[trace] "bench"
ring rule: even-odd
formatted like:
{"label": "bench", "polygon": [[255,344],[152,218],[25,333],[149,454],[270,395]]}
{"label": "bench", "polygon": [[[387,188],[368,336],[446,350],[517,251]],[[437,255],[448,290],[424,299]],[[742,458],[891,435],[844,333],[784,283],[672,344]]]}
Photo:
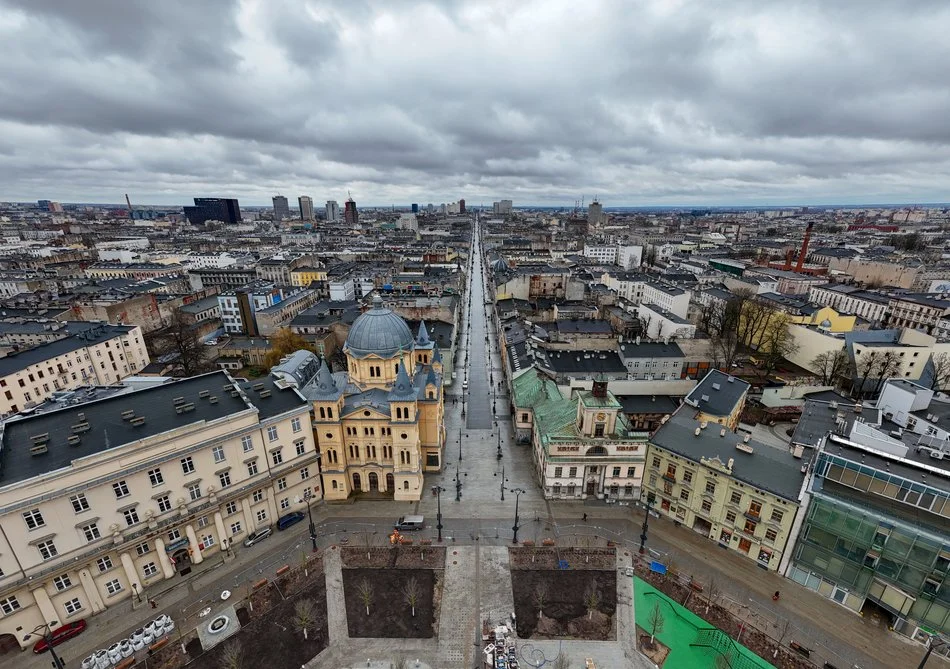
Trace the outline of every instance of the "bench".
{"label": "bench", "polygon": [[790,647],[797,652],[803,656],[807,658],[810,656],[811,650],[795,641],[790,641]]}

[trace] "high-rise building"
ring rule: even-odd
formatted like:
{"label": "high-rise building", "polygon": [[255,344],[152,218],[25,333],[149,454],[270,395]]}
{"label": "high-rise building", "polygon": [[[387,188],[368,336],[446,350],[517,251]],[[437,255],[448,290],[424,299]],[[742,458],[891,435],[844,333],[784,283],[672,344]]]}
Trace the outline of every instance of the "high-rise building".
{"label": "high-rise building", "polygon": [[595,226],[601,225],[604,221],[603,207],[599,201],[595,200],[591,202],[588,208],[587,220],[590,225]]}
{"label": "high-rise building", "polygon": [[308,221],[314,220],[313,199],[308,196],[300,196],[298,199],[298,204],[300,212],[300,216],[301,220]]}
{"label": "high-rise building", "polygon": [[276,221],[279,221],[290,218],[290,213],[288,199],[284,196],[278,195],[273,197],[272,202],[273,200],[274,217]]}
{"label": "high-rise building", "polygon": [[227,224],[235,224],[242,221],[238,200],[231,198],[194,198],[195,206],[183,206],[184,214],[192,225],[202,225],[210,221],[220,221]]}
{"label": "high-rise building", "polygon": [[411,212],[416,215],[419,211],[419,205],[416,203],[412,203],[411,208]]}
{"label": "high-rise building", "polygon": [[337,221],[340,219],[340,215],[338,203],[334,200],[330,200],[326,202],[326,220],[329,222]]}
{"label": "high-rise building", "polygon": [[355,227],[358,226],[358,213],[355,201],[350,196],[345,203],[344,219],[346,224],[351,227]]}
{"label": "high-rise building", "polygon": [[513,205],[512,200],[501,200],[493,203],[493,214],[500,215],[511,214]]}
{"label": "high-rise building", "polygon": [[464,214],[466,213],[466,209],[465,200],[461,198],[458,202],[458,213],[460,214]]}

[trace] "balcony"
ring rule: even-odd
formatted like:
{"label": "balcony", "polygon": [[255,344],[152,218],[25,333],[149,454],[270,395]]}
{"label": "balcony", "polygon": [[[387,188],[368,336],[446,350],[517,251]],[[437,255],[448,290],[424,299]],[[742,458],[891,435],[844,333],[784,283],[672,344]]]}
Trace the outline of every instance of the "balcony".
{"label": "balcony", "polygon": [[756,512],[750,509],[750,510],[745,511],[743,515],[749,520],[757,523],[761,521],[761,517],[760,512]]}
{"label": "balcony", "polygon": [[677,481],[674,473],[668,472],[665,473],[660,477],[671,483],[676,483]]}

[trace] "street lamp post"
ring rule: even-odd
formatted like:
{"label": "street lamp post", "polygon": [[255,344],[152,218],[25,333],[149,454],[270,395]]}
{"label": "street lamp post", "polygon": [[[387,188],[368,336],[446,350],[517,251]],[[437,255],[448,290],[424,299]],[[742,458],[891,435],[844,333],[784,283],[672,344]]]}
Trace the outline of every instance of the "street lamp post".
{"label": "street lamp post", "polygon": [[459,431],[459,459],[461,462],[462,458],[462,429],[460,426]]}
{"label": "street lamp post", "polygon": [[457,502],[461,501],[461,491],[462,485],[460,476],[459,466],[457,462],[457,470],[455,479],[456,489],[456,500]]}
{"label": "street lamp post", "polygon": [[501,430],[499,429],[497,437],[498,440],[497,445],[497,460],[501,460],[503,456],[501,446],[501,439],[500,434]]}
{"label": "street lamp post", "polygon": [[442,531],[443,527],[442,523],[441,504],[441,493],[446,489],[437,485],[432,487],[432,490],[437,494],[437,526],[438,536],[437,540],[440,544],[442,541]]}
{"label": "street lamp post", "polygon": [[917,669],[924,669],[925,666],[932,652],[935,648],[939,648],[947,646],[949,642],[935,635],[931,635],[927,645],[927,649]]}
{"label": "street lamp post", "polygon": [[141,603],[141,594],[139,591],[139,584],[137,583],[132,583],[132,587],[135,595],[138,602]]}
{"label": "street lamp post", "polygon": [[643,524],[640,539],[639,554],[643,555],[646,551],[645,544],[646,544],[648,528],[648,522],[650,510],[655,500],[654,494],[652,493],[648,493]]}
{"label": "street lamp post", "polygon": [[308,517],[309,521],[309,531],[312,544],[312,551],[316,553],[318,549],[315,534],[315,527],[312,516],[310,501],[313,497],[313,493],[309,488],[304,492],[304,496],[303,498],[307,506]]}
{"label": "street lamp post", "polygon": [[513,528],[513,544],[518,544],[519,516],[519,508],[520,496],[526,492],[526,490],[521,488],[515,488],[513,489],[509,489],[510,492],[516,495],[516,501],[514,523]]}
{"label": "street lamp post", "polygon": [[[50,653],[52,657],[52,665],[54,669],[65,669],[65,664],[62,659],[57,656],[54,649],[53,642],[54,641],[51,626],[58,626],[58,621],[52,621],[49,623],[45,623],[36,627],[33,631],[25,634],[22,640],[27,641],[33,636],[41,636],[46,642]],[[39,630],[43,630],[42,634]]]}
{"label": "street lamp post", "polygon": [[502,478],[500,486],[501,497],[501,501],[505,501],[505,485],[506,481],[505,474],[505,469],[503,465],[502,474]]}

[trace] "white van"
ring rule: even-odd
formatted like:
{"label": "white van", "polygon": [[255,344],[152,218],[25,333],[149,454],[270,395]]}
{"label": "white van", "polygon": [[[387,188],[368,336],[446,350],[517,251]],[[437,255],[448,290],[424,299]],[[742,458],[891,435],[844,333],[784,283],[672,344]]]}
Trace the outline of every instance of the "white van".
{"label": "white van", "polygon": [[408,515],[398,519],[394,526],[396,530],[405,531],[412,531],[424,529],[424,516],[420,515]]}

